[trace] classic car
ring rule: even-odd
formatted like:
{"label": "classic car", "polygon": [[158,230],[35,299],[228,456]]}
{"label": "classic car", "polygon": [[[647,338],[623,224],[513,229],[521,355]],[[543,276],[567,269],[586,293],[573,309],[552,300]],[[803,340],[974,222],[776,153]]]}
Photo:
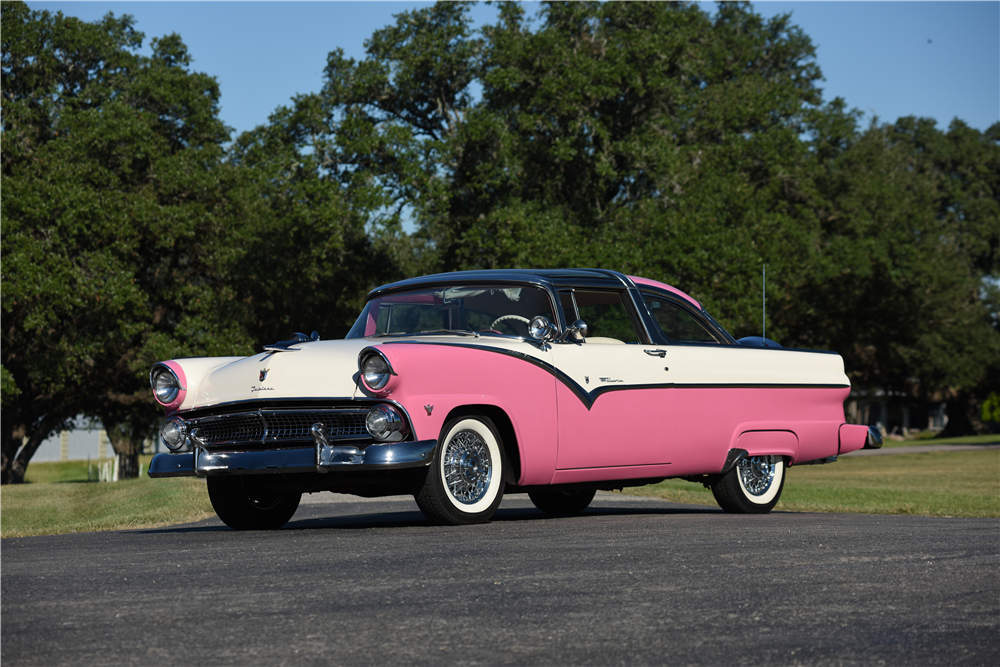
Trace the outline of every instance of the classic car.
{"label": "classic car", "polygon": [[154,394],[168,415],[158,435],[168,451],[154,456],[149,477],[205,476],[212,505],[223,522],[237,530],[280,528],[294,515],[302,494],[328,491],[369,497],[412,494],[425,517],[437,524],[471,524],[490,520],[505,494],[526,493],[538,510],[568,516],[586,510],[597,492],[680,478],[709,487],[724,511],[765,514],[779,502],[788,466],[831,462],[846,452],[882,445],[877,430],[844,422],[843,402],[851,389],[841,357],[834,352],[788,349],[760,337],[735,340],[692,297],[666,284],[605,269],[468,271],[419,277],[376,288],[344,340],[321,340],[319,334],[297,334],[248,357],[174,359],[155,364],[149,375]]}

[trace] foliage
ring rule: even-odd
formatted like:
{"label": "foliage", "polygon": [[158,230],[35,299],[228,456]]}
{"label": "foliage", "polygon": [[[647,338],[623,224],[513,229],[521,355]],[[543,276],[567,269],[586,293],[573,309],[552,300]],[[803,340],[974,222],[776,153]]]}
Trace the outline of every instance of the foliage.
{"label": "foliage", "polygon": [[744,3],[722,3],[714,17],[687,3],[545,3],[534,24],[517,4],[503,4],[497,24],[472,32],[464,4],[444,3],[398,15],[396,24],[374,33],[360,63],[331,52],[323,91],[296,101],[296,113],[311,118],[298,132],[311,135],[328,179],[347,192],[351,206],[392,225],[407,211],[418,227],[418,266],[446,270],[471,268],[592,266],[616,268],[677,284],[696,295],[737,337],[760,332],[760,265],[768,265],[768,332],[788,345],[841,350],[853,380],[864,388],[951,401],[950,413],[960,413],[995,378],[1000,352],[996,291],[1000,189],[1000,124],[983,134],[957,121],[944,133],[925,119],[903,118],[895,124],[858,128],[859,114],[839,99],[822,104],[812,42],[785,15],[765,20]]}
{"label": "foliage", "polygon": [[232,251],[222,242],[242,207],[230,197],[235,171],[222,163],[222,146],[229,132],[218,119],[218,85],[212,77],[188,72],[189,56],[176,34],[153,41],[151,57],[136,55],[143,38],[127,17],[90,24],[49,12],[32,12],[21,3],[3,3],[3,266],[3,482],[20,482],[33,451],[52,432],[80,413],[101,417],[110,433],[129,432],[111,440],[131,471],[142,439],[153,426],[157,413],[142,379],[153,361],[170,356],[250,351],[220,270]]}
{"label": "foliage", "polygon": [[760,268],[768,268],[768,335],[786,344],[839,350],[857,387],[948,402],[953,432],[980,429],[981,402],[1000,387],[1000,123],[981,133],[956,120],[944,131],[925,118],[862,127],[843,99],[823,104],[814,46],[787,15],[765,20],[746,3],[721,3],[714,15],[688,3],[545,3],[533,19],[517,3],[502,3],[496,24],[473,30],[466,3],[439,3],[401,14],[368,40],[360,62],[331,51],[322,90],[296,97],[259,127],[233,140],[219,118],[219,88],[212,76],[190,71],[191,57],[177,34],[151,40],[152,55],[139,55],[144,38],[128,16],[89,23],[10,2],[2,4],[2,310],[2,483],[19,482],[37,445],[80,413],[102,419],[128,475],[157,417],[144,377],[155,360],[188,355],[244,354],[299,329],[335,338],[346,332],[370,287],[408,275],[466,268],[589,266],[614,268],[678,285],[695,296],[736,336],[760,333]]}
{"label": "foliage", "polygon": [[996,392],[991,392],[987,398],[983,403],[982,408],[982,418],[984,422],[990,422],[1000,424],[1000,395]]}

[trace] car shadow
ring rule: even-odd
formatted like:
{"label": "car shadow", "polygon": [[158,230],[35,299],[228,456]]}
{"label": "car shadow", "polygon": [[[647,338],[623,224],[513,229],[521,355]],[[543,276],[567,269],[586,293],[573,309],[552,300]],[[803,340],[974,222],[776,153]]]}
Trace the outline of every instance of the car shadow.
{"label": "car shadow", "polygon": [[[317,516],[325,507],[313,506],[308,509],[315,515],[295,517],[279,530],[367,530],[375,528],[441,528],[430,523],[421,512],[415,510]],[[551,522],[577,521],[595,517],[722,514],[722,509],[706,506],[695,506],[663,503],[652,507],[592,507],[577,515],[561,517],[546,514],[534,508],[500,508],[488,523],[519,523],[540,521]],[[135,531],[148,534],[232,531],[227,526],[219,524],[217,519],[211,518],[198,523]],[[215,525],[201,525],[210,521]]]}

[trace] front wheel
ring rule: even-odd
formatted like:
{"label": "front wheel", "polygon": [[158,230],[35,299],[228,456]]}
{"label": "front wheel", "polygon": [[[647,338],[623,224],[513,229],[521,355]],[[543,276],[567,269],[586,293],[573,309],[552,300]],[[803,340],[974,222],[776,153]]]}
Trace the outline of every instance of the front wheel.
{"label": "front wheel", "polygon": [[730,471],[716,480],[711,486],[714,497],[722,509],[731,513],[766,513],[771,511],[777,503],[783,489],[785,474],[785,466],[783,456],[754,456],[741,459]]}
{"label": "front wheel", "polygon": [[581,513],[590,505],[597,491],[593,489],[579,489],[570,491],[560,490],[553,490],[529,492],[528,496],[536,508],[546,513],[558,516],[569,516]]}
{"label": "front wheel", "polygon": [[454,418],[445,424],[437,451],[422,488],[414,497],[423,514],[434,524],[457,525],[481,523],[489,520],[501,502],[504,488],[504,461],[501,441],[491,420],[483,416]]}
{"label": "front wheel", "polygon": [[297,510],[301,497],[300,493],[276,492],[247,476],[212,476],[207,478],[208,493],[214,509],[221,520],[227,525],[235,530],[272,530],[280,528],[288,522]]}

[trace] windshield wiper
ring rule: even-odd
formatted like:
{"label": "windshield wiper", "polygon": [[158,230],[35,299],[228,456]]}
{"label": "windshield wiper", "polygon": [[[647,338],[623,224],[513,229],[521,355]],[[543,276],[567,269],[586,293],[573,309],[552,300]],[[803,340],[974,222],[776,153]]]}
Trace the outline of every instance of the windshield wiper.
{"label": "windshield wiper", "polygon": [[413,334],[410,332],[391,332],[393,333],[385,332],[365,337],[369,338],[390,337],[397,337],[411,335]]}
{"label": "windshield wiper", "polygon": [[480,338],[480,332],[473,330],[474,331],[455,329],[439,329],[435,330],[427,330],[419,332],[422,334],[434,334],[443,333],[470,336],[475,336],[476,338]]}

